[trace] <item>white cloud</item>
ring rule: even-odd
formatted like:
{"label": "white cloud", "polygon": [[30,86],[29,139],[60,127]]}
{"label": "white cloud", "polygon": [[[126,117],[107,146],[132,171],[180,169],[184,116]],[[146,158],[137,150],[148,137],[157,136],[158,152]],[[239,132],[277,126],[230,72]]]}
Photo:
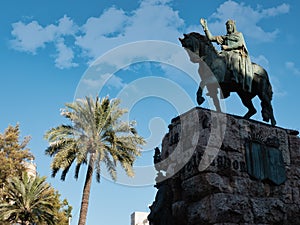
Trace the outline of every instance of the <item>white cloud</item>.
{"label": "white cloud", "polygon": [[104,13],[97,18],[95,17],[90,17],[87,21],[82,27],[81,29],[87,37],[92,38],[96,38],[102,36],[106,37],[113,36],[117,36],[121,33],[128,18],[123,10],[112,7],[103,12]]}
{"label": "white cloud", "polygon": [[79,65],[73,62],[74,57],[74,53],[72,49],[66,46],[64,42],[64,39],[61,38],[60,40],[57,40],[56,45],[56,49],[58,53],[56,56],[55,62],[55,66],[61,69],[68,68],[70,68],[78,66]]}
{"label": "white cloud", "polygon": [[[142,39],[156,39],[168,41],[174,41],[174,37],[178,37],[180,34],[178,30],[184,25],[184,21],[179,17],[178,12],[171,8],[167,3],[168,1],[144,1],[137,10],[135,10],[131,19],[131,26],[127,27],[126,31],[128,35]],[[159,2],[160,4],[156,3]]]}
{"label": "white cloud", "polygon": [[77,25],[68,17],[64,16],[55,24],[51,24],[44,27],[40,25],[37,21],[33,21],[27,24],[19,22],[12,24],[13,29],[11,33],[14,38],[11,42],[13,48],[17,50],[31,53],[36,55],[38,48],[44,48],[47,43],[54,43],[57,49],[58,54],[55,60],[55,64],[60,68],[64,68],[64,64],[67,68],[71,66],[77,66],[73,63],[66,63],[66,57],[68,57],[68,61],[72,59],[74,54],[71,49],[66,46],[65,43],[62,43],[62,37],[67,35],[74,36],[78,29]]}
{"label": "white cloud", "polygon": [[294,62],[286,62],[285,65],[286,68],[294,74],[296,75],[300,75],[300,69],[296,67]]}
{"label": "white cloud", "polygon": [[288,13],[290,8],[288,4],[283,3],[283,4],[276,7],[271,8],[267,9],[261,11],[261,15],[265,17],[278,16],[276,15]]}
{"label": "white cloud", "polygon": [[85,24],[81,27],[82,35],[76,37],[76,41],[75,44],[81,47],[86,56],[93,58],[97,57],[107,51],[115,45],[112,43],[117,43],[121,36],[124,31],[124,28],[127,22],[128,18],[123,10],[119,10],[115,8],[110,8],[97,18],[95,17],[90,17]]}
{"label": "white cloud", "polygon": [[[70,68],[78,65],[75,61],[81,58],[87,58],[92,62],[98,57],[112,49],[123,44],[144,40],[160,40],[178,43],[177,37],[181,36],[183,30],[186,25],[183,19],[179,16],[179,12],[173,9],[170,4],[173,0],[142,0],[137,8],[131,11],[127,11],[113,7],[107,9],[97,17],[89,17],[84,24],[76,25],[70,17],[64,16],[55,23],[44,26],[40,25],[38,21],[33,21],[28,23],[20,22],[12,24],[13,28],[11,33],[13,37],[12,43],[12,47],[20,51],[36,54],[38,49],[45,48],[47,44],[52,43],[55,48],[57,53],[55,61],[55,65],[59,68]],[[264,41],[270,41],[276,38],[279,31],[275,29],[269,32],[256,24],[263,19],[289,12],[289,5],[283,4],[276,7],[265,9],[258,7],[255,9],[242,3],[229,0],[220,5],[214,14],[209,18],[209,25],[212,31],[218,34],[226,32],[224,24],[228,18],[232,18],[238,21],[238,26],[244,34],[257,40]],[[189,24],[190,28],[196,27],[196,25]],[[194,21],[199,29],[199,25],[198,21]],[[78,50],[79,54],[75,54],[74,49]],[[134,53],[128,52],[132,57]]]}
{"label": "white cloud", "polygon": [[[28,52],[35,54],[39,48],[44,48],[47,43],[53,42],[58,53],[54,64],[59,68],[68,68],[78,65],[72,62],[74,58],[73,46],[80,47],[81,53],[78,57],[88,57],[92,61],[104,53],[117,46],[134,41],[154,39],[159,40],[167,40],[178,41],[173,37],[178,37],[180,34],[179,30],[184,24],[183,20],[179,17],[178,12],[172,9],[169,5],[170,0],[145,0],[140,2],[139,7],[135,10],[128,12],[112,7],[106,10],[98,17],[91,17],[79,28],[69,17],[65,16],[59,20],[56,24],[51,24],[47,26],[41,26],[37,21],[33,21],[27,24],[20,22],[13,24],[12,37],[13,35],[12,45],[16,50]],[[73,43],[62,42],[62,38],[68,35],[74,36],[75,40]],[[78,33],[80,30],[80,36]]]}
{"label": "white cloud", "polygon": [[20,51],[31,52],[29,53],[36,54],[36,50],[39,48],[44,48],[46,43],[54,40],[55,33],[53,25],[48,26],[44,28],[43,27],[39,25],[37,21],[32,21],[32,22],[28,24],[24,24],[23,22],[19,22],[12,24],[13,28],[12,35],[13,35],[15,39],[11,41],[12,47]]}
{"label": "white cloud", "polygon": [[108,81],[108,86],[111,86],[117,88],[121,88],[125,86],[126,85],[121,78],[115,75],[113,75],[109,78],[111,79]]}
{"label": "white cloud", "polygon": [[258,41],[264,42],[268,42],[274,40],[277,36],[280,30],[276,29],[269,32],[265,30],[257,24],[262,20],[289,12],[289,5],[285,4],[282,4],[276,7],[266,9],[262,9],[259,7],[255,9],[243,3],[238,3],[234,1],[230,0],[220,5],[216,12],[212,14],[209,20],[211,21],[210,26],[212,31],[219,33],[225,32],[225,22],[229,19],[233,19],[237,21],[237,29],[243,32],[245,36],[252,38]]}
{"label": "white cloud", "polygon": [[113,74],[105,73],[107,74],[102,74],[94,75],[94,78],[89,77],[89,78],[84,79],[83,82],[85,84],[89,87],[99,90],[105,86],[108,87],[121,88],[125,86],[126,85],[121,78]]}
{"label": "white cloud", "polygon": [[138,9],[126,14],[123,10],[116,9],[114,7],[107,10],[98,18],[90,18],[82,27],[83,36],[77,37],[76,44],[81,47],[86,54],[93,59],[101,55],[105,52],[113,48],[126,43],[142,40],[154,40],[177,41],[176,37],[180,36],[179,30],[184,24],[183,20],[179,17],[178,12],[173,10],[167,3],[169,1],[142,1]]}
{"label": "white cloud", "polygon": [[78,30],[78,26],[68,17],[65,14],[60,20],[59,18],[58,25],[56,27],[56,32],[57,36],[66,35],[71,35],[71,36],[75,35]]}

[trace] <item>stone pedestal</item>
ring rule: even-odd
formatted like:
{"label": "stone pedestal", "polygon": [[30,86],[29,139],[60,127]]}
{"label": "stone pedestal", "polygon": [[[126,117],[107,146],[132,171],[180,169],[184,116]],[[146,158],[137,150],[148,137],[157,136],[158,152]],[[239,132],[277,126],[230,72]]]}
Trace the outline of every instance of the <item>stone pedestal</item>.
{"label": "stone pedestal", "polygon": [[201,225],[270,224],[300,224],[300,139],[297,131],[275,127],[256,121],[243,119],[237,116],[214,112],[200,108],[195,108],[173,120],[169,126],[169,131],[165,136],[162,144],[160,168],[166,172],[166,178],[159,178],[167,184],[172,197],[167,202],[172,209],[173,225]]}

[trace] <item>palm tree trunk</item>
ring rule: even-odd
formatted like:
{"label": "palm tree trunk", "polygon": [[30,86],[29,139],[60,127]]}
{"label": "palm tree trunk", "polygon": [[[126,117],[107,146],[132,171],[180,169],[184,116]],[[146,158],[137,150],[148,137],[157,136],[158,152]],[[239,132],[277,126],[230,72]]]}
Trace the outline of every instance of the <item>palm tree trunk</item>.
{"label": "palm tree trunk", "polygon": [[94,153],[92,153],[91,155],[90,153],[90,158],[89,160],[87,172],[84,186],[83,190],[81,206],[79,220],[78,225],[84,225],[86,224],[86,220],[88,208],[90,192],[92,180],[93,173],[94,167]]}

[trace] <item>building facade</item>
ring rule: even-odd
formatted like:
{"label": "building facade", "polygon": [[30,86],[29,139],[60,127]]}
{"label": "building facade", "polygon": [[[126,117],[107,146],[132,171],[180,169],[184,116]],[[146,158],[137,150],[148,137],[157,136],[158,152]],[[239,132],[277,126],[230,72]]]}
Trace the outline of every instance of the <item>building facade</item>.
{"label": "building facade", "polygon": [[147,212],[133,212],[131,215],[131,225],[149,225],[149,220],[148,222],[147,216],[150,214]]}

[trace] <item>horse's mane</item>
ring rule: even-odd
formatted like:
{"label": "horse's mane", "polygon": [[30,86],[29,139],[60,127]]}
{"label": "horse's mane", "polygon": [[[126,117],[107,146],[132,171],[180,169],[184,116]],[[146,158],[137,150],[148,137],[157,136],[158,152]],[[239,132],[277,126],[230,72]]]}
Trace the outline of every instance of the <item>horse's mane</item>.
{"label": "horse's mane", "polygon": [[201,34],[196,32],[192,32],[187,35],[195,36],[194,37],[203,41],[208,41],[207,37],[205,35],[201,35]]}
{"label": "horse's mane", "polygon": [[196,32],[192,32],[187,35],[189,35],[197,39],[202,42],[205,42],[211,49],[213,51],[217,54],[218,54],[218,52],[211,42],[211,40],[210,42],[206,36]]}

